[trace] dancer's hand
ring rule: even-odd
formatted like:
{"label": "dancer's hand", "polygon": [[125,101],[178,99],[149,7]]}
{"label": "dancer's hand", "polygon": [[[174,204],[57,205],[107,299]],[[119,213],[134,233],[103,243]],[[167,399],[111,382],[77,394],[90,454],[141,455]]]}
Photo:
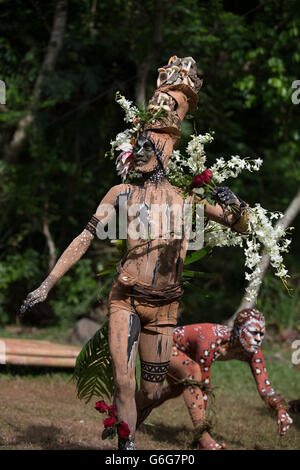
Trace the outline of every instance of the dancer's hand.
{"label": "dancer's hand", "polygon": [[28,294],[20,309],[20,316],[23,316],[27,310],[31,308],[36,304],[45,301],[49,292],[47,288],[43,283],[40,287]]}
{"label": "dancer's hand", "polygon": [[233,204],[240,205],[240,202],[238,198],[228,187],[220,186],[214,189],[211,195],[212,199],[213,199],[218,203],[222,205],[231,205]]}
{"label": "dancer's hand", "polygon": [[281,436],[285,435],[288,430],[290,426],[293,422],[292,418],[290,417],[286,410],[283,409],[278,411],[278,416],[277,414],[278,422],[278,431],[280,436]]}

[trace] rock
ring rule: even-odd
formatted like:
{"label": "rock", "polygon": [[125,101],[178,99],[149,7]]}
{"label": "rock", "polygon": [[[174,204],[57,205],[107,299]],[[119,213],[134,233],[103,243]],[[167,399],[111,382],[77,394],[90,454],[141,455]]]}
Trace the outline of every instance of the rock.
{"label": "rock", "polygon": [[93,320],[98,323],[102,323],[105,321],[108,314],[108,307],[107,300],[105,299],[100,299],[97,304],[89,313],[89,317]]}
{"label": "rock", "polygon": [[101,325],[94,321],[87,318],[82,318],[77,322],[71,335],[69,339],[72,342],[79,342],[83,344],[87,342],[96,332],[101,326]]}

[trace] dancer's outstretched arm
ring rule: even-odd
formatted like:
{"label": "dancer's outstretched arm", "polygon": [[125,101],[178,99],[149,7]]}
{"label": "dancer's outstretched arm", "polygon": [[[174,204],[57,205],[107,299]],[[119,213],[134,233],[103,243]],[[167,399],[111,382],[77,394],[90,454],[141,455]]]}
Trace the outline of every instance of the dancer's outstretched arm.
{"label": "dancer's outstretched arm", "polygon": [[47,299],[48,294],[52,288],[65,273],[78,262],[88,249],[97,232],[97,229],[104,227],[108,224],[113,216],[114,209],[116,206],[118,195],[125,191],[125,185],[118,185],[111,188],[101,201],[95,213],[85,228],[70,244],[63,253],[48,276],[37,289],[30,293],[29,293],[20,310],[20,314],[23,315],[27,309],[32,307],[36,304]]}
{"label": "dancer's outstretched arm", "polygon": [[278,395],[272,387],[266,370],[263,353],[260,347],[255,354],[254,353],[249,363],[251,368],[252,373],[255,380],[258,391],[261,397],[268,406],[273,409],[277,412],[277,417],[278,431],[279,435],[283,436],[288,430],[293,421],[292,420],[287,412],[288,406],[282,396]]}

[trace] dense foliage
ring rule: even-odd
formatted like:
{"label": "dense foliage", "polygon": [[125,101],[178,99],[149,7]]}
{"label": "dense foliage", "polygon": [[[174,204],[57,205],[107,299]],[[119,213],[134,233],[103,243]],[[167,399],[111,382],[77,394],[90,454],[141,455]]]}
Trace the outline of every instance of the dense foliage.
{"label": "dense foliage", "polygon": [[[299,189],[300,176],[300,106],[292,103],[292,83],[300,78],[300,13],[297,0],[222,1],[178,0],[73,0],[68,3],[66,26],[62,47],[51,71],[43,75],[39,93],[34,93],[46,53],[58,1],[1,1],[0,24],[1,79],[6,83],[6,105],[0,105],[1,138],[0,185],[0,323],[15,322],[18,308],[29,291],[37,287],[45,277],[50,266],[51,251],[57,257],[84,227],[109,187],[119,182],[112,160],[104,157],[114,136],[125,127],[119,107],[113,100],[117,89],[128,98],[140,102],[151,97],[155,84],[157,67],[166,63],[170,56],[193,56],[204,76],[204,85],[199,94],[199,108],[194,114],[194,120],[186,120],[180,145],[184,147],[194,125],[198,132],[215,131],[215,140],[208,150],[208,157],[239,155],[264,158],[261,173],[246,174],[229,183],[232,189],[252,205],[258,201],[267,209],[284,211]],[[102,291],[96,274],[114,254],[110,244],[96,240],[84,259],[59,282],[45,305],[35,307],[24,321],[42,324],[72,323],[78,317],[87,314],[97,303],[98,297],[107,293],[109,282],[105,281]],[[200,270],[217,274],[212,280],[194,280],[193,288],[187,290],[184,302],[184,321],[223,321],[234,312],[243,294],[244,284],[242,250],[215,249],[214,254],[199,261]],[[299,320],[293,313],[299,306],[299,298],[291,298],[279,289],[280,283],[265,282],[259,306],[279,323],[290,324],[283,316],[292,311],[294,326]],[[295,233],[286,263],[292,275],[291,284],[297,289],[300,283],[299,248],[299,217],[294,221]],[[27,128],[25,143],[20,152],[13,156],[10,150],[15,132],[21,119],[31,114],[35,118]]]}

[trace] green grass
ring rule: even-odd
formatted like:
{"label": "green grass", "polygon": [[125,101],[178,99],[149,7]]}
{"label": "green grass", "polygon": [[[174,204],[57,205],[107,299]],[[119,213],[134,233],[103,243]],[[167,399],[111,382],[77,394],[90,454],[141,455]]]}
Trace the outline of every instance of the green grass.
{"label": "green grass", "polygon": [[0,338],[24,339],[41,340],[49,341],[59,343],[64,343],[68,342],[68,338],[72,332],[72,328],[61,327],[55,326],[56,327],[38,328],[30,328],[14,326],[13,329],[0,328]]}
{"label": "green grass", "polygon": [[[229,361],[221,363],[215,363],[212,368],[212,386],[217,387],[216,392],[218,396],[221,390],[231,391],[235,396],[251,396],[259,404],[264,405],[257,392],[256,386],[249,365],[240,361]],[[292,364],[277,362],[266,362],[267,371],[273,388],[279,393],[283,395],[289,400],[300,398],[300,371],[293,367]]]}

